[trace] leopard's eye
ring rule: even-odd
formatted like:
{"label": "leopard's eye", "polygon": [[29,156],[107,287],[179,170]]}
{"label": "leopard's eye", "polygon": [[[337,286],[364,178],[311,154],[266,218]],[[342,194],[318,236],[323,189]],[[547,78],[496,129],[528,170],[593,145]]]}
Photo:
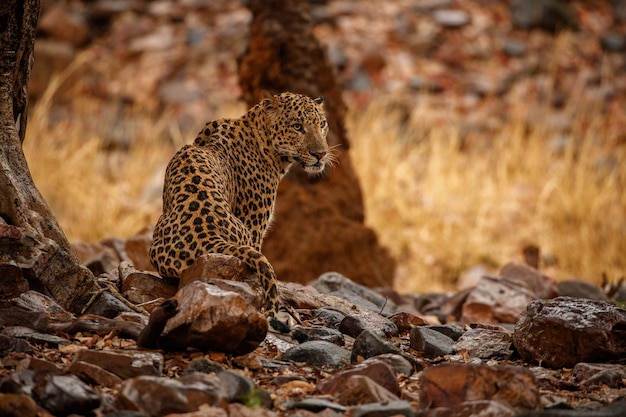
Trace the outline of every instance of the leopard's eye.
{"label": "leopard's eye", "polygon": [[326,128],[327,124],[326,120],[322,120],[321,124],[320,125],[320,126],[322,129]]}
{"label": "leopard's eye", "polygon": [[304,132],[304,128],[303,128],[302,124],[295,123],[297,124],[293,124],[292,126],[294,129],[295,130],[299,132]]}

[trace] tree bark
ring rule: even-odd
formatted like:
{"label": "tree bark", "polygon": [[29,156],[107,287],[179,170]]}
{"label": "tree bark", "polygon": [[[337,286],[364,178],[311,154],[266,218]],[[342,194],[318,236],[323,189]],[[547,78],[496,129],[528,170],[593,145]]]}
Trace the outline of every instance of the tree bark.
{"label": "tree bark", "polygon": [[328,271],[337,271],[363,284],[374,286],[388,286],[392,284],[395,263],[386,250],[380,246],[373,231],[364,225],[364,210],[360,185],[348,156],[349,144],[344,123],[346,108],[341,91],[321,45],[314,34],[309,6],[306,0],[250,0],[248,6],[253,13],[248,50],[239,62],[240,83],[244,98],[249,106],[257,104],[264,89],[273,92],[289,91],[315,97],[323,95],[330,130],[328,140],[330,146],[335,146],[338,153],[338,164],[319,178],[311,178],[297,167],[293,167],[280,185],[276,205],[276,220],[263,244],[263,250],[270,260],[280,279],[305,283]]}
{"label": "tree bark", "polygon": [[80,264],[65,235],[33,182],[22,148],[26,133],[27,115],[27,87],[33,60],[33,50],[40,4],[38,0],[1,0],[0,5],[0,242],[0,264],[9,262],[16,263],[22,268],[31,288],[53,297],[62,306],[75,312],[79,311],[91,293],[99,289],[91,272]]}

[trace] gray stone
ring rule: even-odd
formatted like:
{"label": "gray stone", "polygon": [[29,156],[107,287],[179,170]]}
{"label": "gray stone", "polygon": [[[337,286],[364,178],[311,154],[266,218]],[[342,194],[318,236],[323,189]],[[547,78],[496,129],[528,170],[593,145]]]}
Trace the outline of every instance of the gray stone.
{"label": "gray stone", "polygon": [[353,363],[357,362],[359,358],[366,359],[375,356],[387,353],[401,354],[402,350],[397,346],[380,336],[369,330],[363,330],[354,341],[351,356],[351,362]]}
{"label": "gray stone", "polygon": [[269,408],[273,405],[273,401],[268,392],[258,386],[255,382],[233,370],[225,370],[217,373],[217,377],[222,383],[222,388],[226,393],[227,397],[230,402],[237,402],[245,404],[249,401],[254,401],[255,404],[265,408]]}
{"label": "gray stone", "polygon": [[351,416],[354,417],[390,417],[399,415],[408,417],[412,417],[416,414],[410,402],[403,400],[395,400],[384,403],[373,403],[360,405],[353,408]]}
{"label": "gray stone", "polygon": [[453,347],[455,351],[459,352],[465,350],[470,357],[485,359],[497,358],[500,359],[508,359],[513,355],[512,344],[512,336],[510,332],[488,329],[477,328],[466,331],[456,342]]}
{"label": "gray stone", "polygon": [[302,362],[312,366],[318,366],[316,367],[327,366],[333,368],[341,368],[347,366],[350,362],[350,351],[329,342],[321,341],[309,341],[293,347],[284,352],[282,359],[297,362]]}
{"label": "gray stone", "polygon": [[320,319],[324,321],[326,327],[333,328],[339,328],[340,324],[345,317],[345,315],[339,311],[333,309],[327,308],[320,308],[314,311],[314,318]]}
{"label": "gray stone", "polygon": [[410,333],[410,347],[421,353],[424,357],[433,358],[454,353],[453,344],[454,346],[454,341],[450,338],[439,332],[425,327],[414,327]]}
{"label": "gray stone", "polygon": [[32,390],[33,397],[39,405],[47,410],[54,415],[80,414],[84,415],[99,407],[101,403],[100,395],[97,392],[74,375],[57,375],[49,373],[39,372],[34,379],[35,383]]}
{"label": "gray stone", "polygon": [[581,280],[567,280],[557,283],[559,295],[563,296],[596,300],[608,300],[608,298],[604,292],[597,286]]}
{"label": "gray stone", "polygon": [[431,325],[426,327],[430,329],[437,331],[452,339],[452,340],[456,341],[462,336],[465,331],[463,327],[457,324],[446,324],[442,325]]}
{"label": "gray stone", "polygon": [[306,327],[302,326],[294,330],[293,337],[301,342],[309,340],[323,340],[340,346],[344,346],[344,338],[342,333],[338,330],[322,326],[314,326]]}
{"label": "gray stone", "polygon": [[399,332],[397,326],[389,320],[377,314],[370,315],[347,315],[342,321],[338,330],[347,335],[355,338],[359,336],[363,331],[368,330],[381,336],[386,336],[391,337],[398,336]]}
{"label": "gray stone", "polygon": [[[390,366],[396,375],[403,374],[409,376],[413,374],[415,370],[414,364],[404,356],[400,354],[388,353],[377,355],[367,359],[361,363],[366,364],[377,361],[381,361],[385,363]],[[417,370],[421,370],[421,368]]]}

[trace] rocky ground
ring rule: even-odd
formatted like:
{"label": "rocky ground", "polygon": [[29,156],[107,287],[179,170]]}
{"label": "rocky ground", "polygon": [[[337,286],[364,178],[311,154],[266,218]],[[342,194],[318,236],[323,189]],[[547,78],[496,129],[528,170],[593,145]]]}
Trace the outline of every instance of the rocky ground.
{"label": "rocky ground", "polygon": [[[257,313],[258,297],[244,282],[256,282],[234,259],[208,258],[187,274],[185,291],[151,273],[145,258],[145,238],[124,241],[114,239],[75,247],[83,260],[94,272],[105,290],[78,318],[28,286],[28,265],[0,264],[0,415],[214,416],[335,415],[370,416],[626,416],[626,311],[616,306],[626,301],[626,288],[620,283],[602,289],[580,281],[556,282],[529,265],[507,264],[497,275],[479,274],[473,287],[451,294],[401,295],[393,291],[367,289],[338,274],[326,273],[309,285],[281,283],[283,299],[299,316],[288,334],[269,331],[266,320]],[[463,2],[437,0],[433,1],[363,2],[335,1],[313,7],[318,34],[328,48],[351,105],[361,105],[371,99],[372,92],[429,91],[446,103],[437,117],[469,117],[473,132],[489,129],[506,118],[506,108],[523,99],[549,92],[556,110],[580,93],[605,103],[607,112],[623,112],[626,3],[622,2]],[[219,1],[160,2],[98,0],[91,2],[43,2],[37,60],[30,89],[34,100],[42,95],[54,71],[76,63],[56,97],[58,113],[76,97],[96,98],[115,115],[120,107],[140,105],[148,111],[175,111],[182,123],[201,124],[223,103],[237,102],[236,55],[244,49],[250,15],[239,2]],[[560,76],[557,85],[545,86],[550,70]],[[555,27],[572,30],[555,36]],[[164,307],[157,307],[166,299],[175,300]],[[482,98],[501,97],[496,103]]]}
{"label": "rocky ground", "polygon": [[164,282],[156,273],[133,268],[143,260],[130,257],[138,242],[114,240],[76,248],[105,289],[79,318],[69,313],[45,296],[27,288],[28,265],[3,265],[3,287],[4,300],[0,305],[0,416],[94,415],[119,416],[271,416],[275,415],[324,416],[623,416],[626,410],[626,312],[612,300],[626,300],[626,286],[612,286],[608,293],[580,280],[557,283],[529,265],[510,263],[498,275],[483,275],[475,286],[454,294],[401,295],[393,291],[368,289],[337,273],[326,273],[309,285],[280,283],[283,302],[294,309],[280,318],[292,326],[286,333],[273,331],[258,310],[260,299],[255,289],[256,277],[237,259],[223,255],[204,256],[185,272],[179,283]]}

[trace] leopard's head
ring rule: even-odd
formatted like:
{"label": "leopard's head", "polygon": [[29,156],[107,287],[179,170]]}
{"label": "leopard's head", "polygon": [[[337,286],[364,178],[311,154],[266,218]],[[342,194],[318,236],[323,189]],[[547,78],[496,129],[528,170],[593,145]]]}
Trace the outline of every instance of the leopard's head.
{"label": "leopard's head", "polygon": [[287,92],[277,95],[265,95],[262,104],[264,108],[268,132],[272,132],[271,145],[278,154],[281,160],[286,166],[297,163],[307,172],[312,174],[321,173],[327,164],[332,161],[332,156],[327,143],[328,125],[324,110],[322,97],[312,99],[306,96]]}

